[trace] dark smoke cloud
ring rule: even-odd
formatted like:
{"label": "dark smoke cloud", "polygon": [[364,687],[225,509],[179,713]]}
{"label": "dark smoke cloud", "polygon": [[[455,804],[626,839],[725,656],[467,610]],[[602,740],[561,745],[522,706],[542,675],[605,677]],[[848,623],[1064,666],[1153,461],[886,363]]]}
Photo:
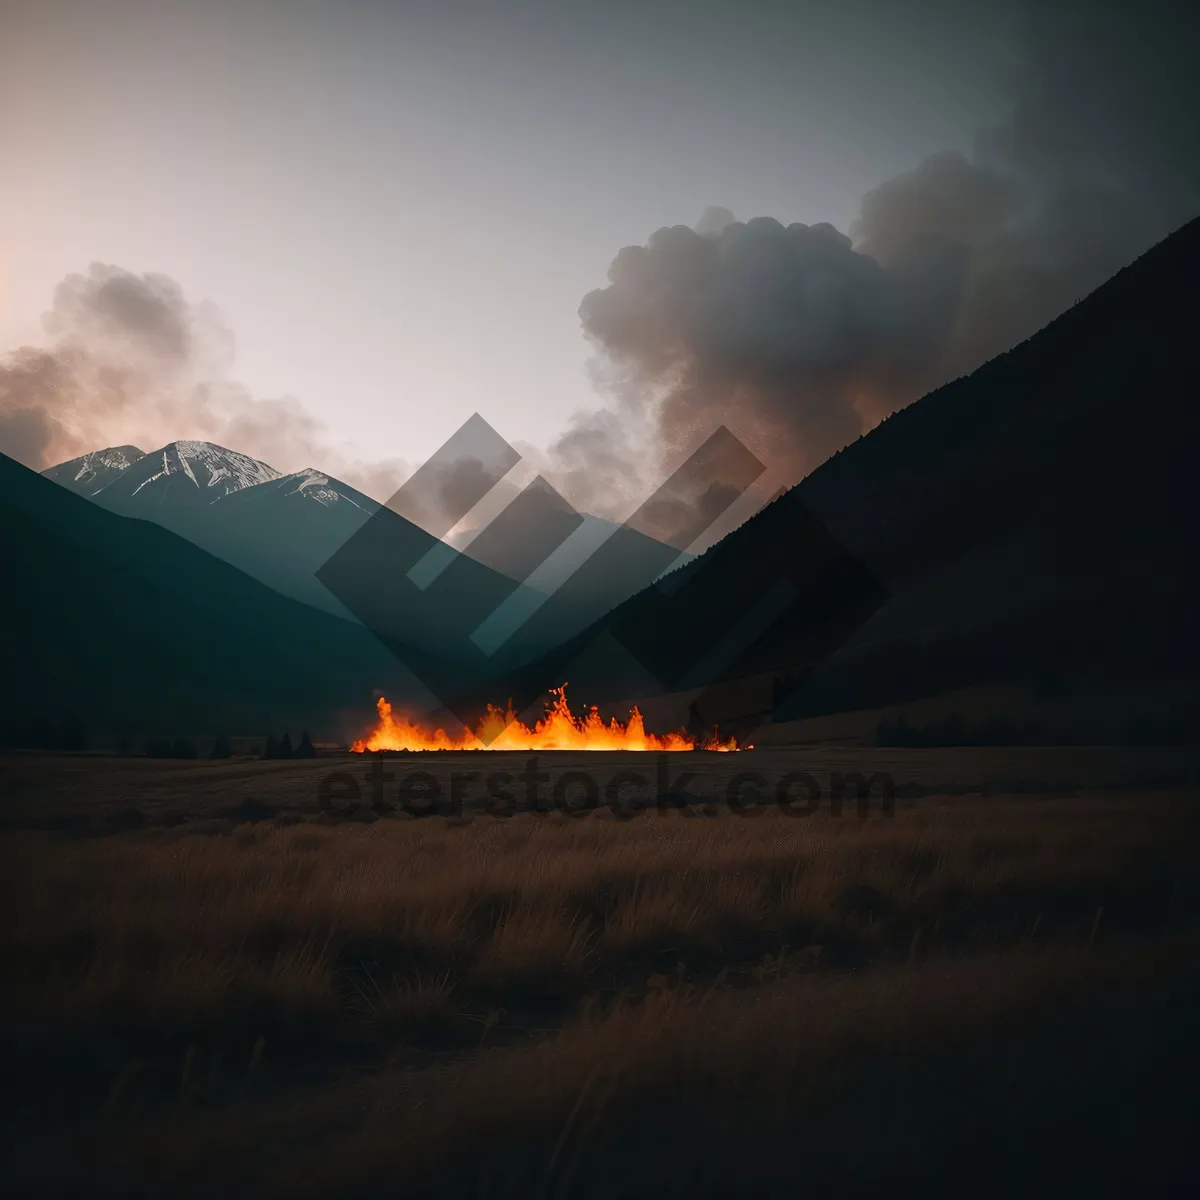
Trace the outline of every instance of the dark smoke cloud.
{"label": "dark smoke cloud", "polygon": [[695,227],[697,233],[708,235],[718,235],[729,225],[733,224],[736,218],[731,210],[722,206],[710,206],[705,209]]}
{"label": "dark smoke cloud", "polygon": [[[658,454],[675,452],[724,422],[762,457],[795,480],[889,413],[1028,337],[1163,236],[1200,212],[1200,141],[1193,130],[1200,97],[1193,55],[1200,42],[1200,18],[1181,4],[1124,5],[1048,3],[1029,10],[1024,58],[1008,120],[979,134],[973,154],[938,153],[865,195],[848,238],[827,224],[785,226],[767,217],[736,223],[727,209],[707,209],[696,228],[668,227],[616,255],[606,287],[586,295],[579,310],[584,331],[597,345],[621,412],[639,409],[656,423]],[[572,433],[551,450],[551,460],[575,454],[575,473],[596,475],[620,447],[604,437],[605,419],[591,416],[583,440]]]}
{"label": "dark smoke cloud", "polygon": [[659,428],[671,448],[683,448],[724,422],[758,448],[809,469],[853,437],[862,426],[861,404],[878,394],[916,389],[927,381],[957,309],[964,267],[961,255],[951,243],[925,247],[920,256],[903,256],[890,268],[853,249],[849,238],[827,224],[786,226],[770,218],[758,218],[706,234],[681,226],[658,231],[645,247],[625,247],[610,268],[609,287],[586,296],[580,311],[585,330],[614,358],[631,368],[631,381],[659,391]]}
{"label": "dark smoke cloud", "polygon": [[156,274],[139,275],[115,266],[93,263],[87,273],[68,276],[59,284],[43,321],[47,346],[20,348],[0,357],[0,450],[37,470],[106,445],[133,444],[147,451],[182,437],[209,440],[255,456],[284,471],[313,466],[332,472],[386,501],[408,470],[401,462],[361,463],[349,458],[330,442],[324,426],[291,397],[259,399],[228,376],[234,353],[233,338],[212,306],[190,303],[175,280]]}

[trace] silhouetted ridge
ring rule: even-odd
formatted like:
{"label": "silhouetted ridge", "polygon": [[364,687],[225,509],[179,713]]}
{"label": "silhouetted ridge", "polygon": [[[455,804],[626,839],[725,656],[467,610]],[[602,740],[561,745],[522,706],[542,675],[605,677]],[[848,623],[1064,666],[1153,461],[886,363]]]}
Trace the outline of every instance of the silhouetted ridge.
{"label": "silhouetted ridge", "polygon": [[84,713],[89,731],[108,734],[253,733],[290,721],[343,737],[369,718],[373,688],[386,687],[397,696],[412,694],[412,678],[365,630],[282,596],[157,525],[120,517],[0,455],[0,557],[5,564],[6,586],[0,590],[0,616],[6,632],[0,651],[0,666],[9,685],[0,718],[39,715],[56,722],[73,713]]}
{"label": "silhouetted ridge", "polygon": [[[987,681],[1028,680],[1048,672],[1102,686],[1121,681],[1178,678],[1196,670],[1192,619],[1196,603],[1192,507],[1184,493],[1193,471],[1197,427],[1194,352],[1194,288],[1200,269],[1200,221],[1191,221],[1026,342],[896,414],[838,454],[707,553],[668,577],[672,588],[687,588],[698,611],[679,626],[679,609],[666,620],[659,589],[652,587],[619,606],[572,644],[512,676],[525,684],[582,653],[603,631],[636,631],[637,656],[652,664],[658,647],[675,642],[729,602],[727,578],[767,578],[789,554],[811,554],[813,522],[825,528],[889,594],[887,602],[807,679],[812,663],[796,656],[794,631],[772,627],[743,666],[776,671],[804,684],[776,694],[778,717],[884,705]],[[624,683],[601,659],[571,682],[581,700],[616,694]]]}

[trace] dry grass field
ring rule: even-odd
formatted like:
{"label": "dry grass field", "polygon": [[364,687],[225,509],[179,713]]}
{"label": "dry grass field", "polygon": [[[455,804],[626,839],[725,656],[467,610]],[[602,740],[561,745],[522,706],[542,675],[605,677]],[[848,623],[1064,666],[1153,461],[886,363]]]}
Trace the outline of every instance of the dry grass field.
{"label": "dry grass field", "polygon": [[[1200,810],[1187,759],[1171,752],[1004,749],[973,751],[792,751],[666,756],[675,797],[657,808],[654,755],[538,755],[544,813],[527,811],[520,783],[513,816],[488,812],[487,773],[524,771],[528,755],[389,756],[380,768],[397,776],[375,797],[371,760],[180,762],[18,755],[2,760],[2,885],[11,918],[2,929],[5,1136],[12,1180],[21,1194],[527,1196],[795,1195],[800,1189],[863,1195],[902,1190],[1100,1194],[1168,1191],[1194,1169],[1189,1150],[1200,1062]],[[874,790],[864,816],[850,797],[834,811],[832,776],[890,774],[891,816]],[[606,785],[623,769],[644,773],[651,810],[624,817],[605,806]],[[581,816],[554,810],[555,783],[572,770],[594,778],[601,803]],[[430,772],[443,793],[431,816],[412,817],[399,802],[403,776]],[[774,804],[776,780],[808,773],[822,793],[808,816]],[[761,775],[738,794],[762,809],[730,812],[725,789],[738,771]],[[588,786],[576,778],[561,796],[577,811]],[[452,800],[451,772],[476,772]]]}

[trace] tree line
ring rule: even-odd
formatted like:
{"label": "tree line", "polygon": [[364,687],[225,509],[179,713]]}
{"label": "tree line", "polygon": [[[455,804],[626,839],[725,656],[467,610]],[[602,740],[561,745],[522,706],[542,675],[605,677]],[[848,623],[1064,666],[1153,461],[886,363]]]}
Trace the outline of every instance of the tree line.
{"label": "tree line", "polygon": [[[299,759],[316,757],[316,752],[310,733],[303,731],[299,741],[293,746],[289,733],[285,732],[281,739],[269,734],[264,746],[258,756],[263,759]],[[192,759],[200,757],[196,744],[185,737],[149,739],[146,744],[146,756],[161,758]],[[227,759],[233,756],[232,740],[225,734],[216,737],[208,755],[210,759]]]}

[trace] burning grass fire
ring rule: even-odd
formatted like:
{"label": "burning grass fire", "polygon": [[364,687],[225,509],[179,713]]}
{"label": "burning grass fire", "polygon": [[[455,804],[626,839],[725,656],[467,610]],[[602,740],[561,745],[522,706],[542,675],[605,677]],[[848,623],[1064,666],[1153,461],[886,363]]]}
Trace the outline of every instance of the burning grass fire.
{"label": "burning grass fire", "polygon": [[721,740],[716,730],[708,737],[698,740],[683,732],[656,735],[645,732],[642,715],[635,706],[624,725],[615,718],[605,725],[595,707],[578,717],[573,714],[565,697],[565,686],[553,690],[554,701],[548,706],[546,715],[531,728],[519,720],[510,705],[504,710],[491,706],[474,731],[466,730],[456,738],[440,728],[431,731],[394,712],[390,703],[383,696],[378,700],[379,723],[368,736],[353,743],[352,750],[356,752],[387,750],[566,750],[687,751],[691,750],[734,751],[740,749],[735,738]]}

